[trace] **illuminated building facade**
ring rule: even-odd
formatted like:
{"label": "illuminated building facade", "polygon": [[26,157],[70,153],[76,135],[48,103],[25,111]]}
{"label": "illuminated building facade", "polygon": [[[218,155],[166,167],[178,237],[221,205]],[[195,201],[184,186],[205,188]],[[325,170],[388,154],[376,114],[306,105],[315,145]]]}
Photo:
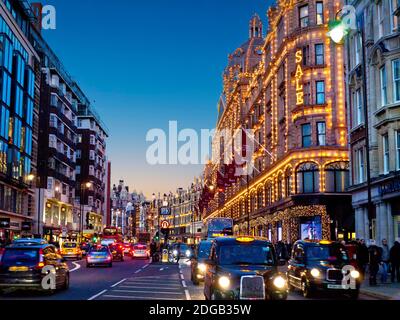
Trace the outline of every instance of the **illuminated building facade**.
{"label": "illuminated building facade", "polygon": [[[353,204],[355,211],[356,234],[358,238],[375,240],[380,246],[382,239],[387,239],[390,246],[396,240],[400,240],[400,31],[400,2],[396,0],[365,1],[347,1],[356,8],[356,13],[359,21],[357,30],[352,30],[346,38],[348,49],[347,73],[349,117],[351,156],[352,169],[350,190],[353,195]],[[363,61],[365,54],[365,69]],[[370,202],[368,195],[370,189]],[[366,100],[364,94],[364,88],[366,95]]]}
{"label": "illuminated building facade", "polygon": [[268,10],[268,34],[263,38],[261,20],[256,16],[250,20],[250,40],[231,55],[229,64],[224,74],[224,89],[220,103],[217,129],[234,131],[241,128],[254,130],[255,146],[252,163],[254,170],[249,176],[237,178],[235,182],[226,184],[222,189],[218,184],[217,177],[222,163],[214,161],[205,167],[205,183],[212,195],[203,213],[206,219],[218,216],[235,218],[235,233],[265,236],[274,242],[281,240],[291,242],[300,238],[333,239],[341,238],[346,239],[354,237],[354,217],[351,204],[351,194],[346,192],[349,180],[349,158],[346,121],[344,47],[333,43],[328,36],[328,21],[335,19],[335,15],[342,5],[341,1],[304,1],[282,0]]}
{"label": "illuminated building facade", "polygon": [[23,235],[23,231],[32,234],[36,217],[34,193],[35,192],[36,160],[38,132],[38,122],[40,74],[39,57],[29,41],[30,23],[34,16],[29,4],[23,1],[1,0],[0,5],[0,82],[1,89],[0,104],[0,240],[8,240]]}

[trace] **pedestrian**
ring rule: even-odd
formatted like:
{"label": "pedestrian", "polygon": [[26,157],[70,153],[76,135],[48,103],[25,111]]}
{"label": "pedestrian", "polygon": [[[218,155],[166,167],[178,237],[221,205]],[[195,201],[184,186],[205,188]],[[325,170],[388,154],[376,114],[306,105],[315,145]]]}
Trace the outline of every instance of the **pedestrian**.
{"label": "pedestrian", "polygon": [[392,272],[391,273],[391,280],[393,284],[395,281],[395,277],[397,277],[397,282],[400,282],[400,244],[397,240],[394,244],[394,246],[390,249],[390,253],[389,253]]}
{"label": "pedestrian", "polygon": [[356,261],[362,275],[364,277],[366,271],[366,267],[369,261],[369,252],[364,239],[361,239],[357,245],[356,254]]}
{"label": "pedestrian", "polygon": [[381,261],[382,271],[381,282],[386,284],[389,270],[390,250],[386,239],[383,239],[382,242],[382,246],[380,247],[380,251],[382,262]]}
{"label": "pedestrian", "polygon": [[379,271],[379,267],[382,261],[380,252],[379,247],[378,247],[374,244],[370,246],[369,251],[369,270],[370,274],[369,281],[370,286],[376,286],[377,284],[377,275]]}

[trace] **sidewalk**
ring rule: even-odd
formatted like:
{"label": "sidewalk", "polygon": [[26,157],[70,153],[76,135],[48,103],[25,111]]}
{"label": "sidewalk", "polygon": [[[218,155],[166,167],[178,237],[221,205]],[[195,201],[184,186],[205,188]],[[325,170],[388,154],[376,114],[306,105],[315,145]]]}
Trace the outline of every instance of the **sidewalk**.
{"label": "sidewalk", "polygon": [[378,282],[378,286],[369,286],[369,282],[368,278],[366,278],[361,286],[361,288],[360,293],[369,296],[380,299],[389,300],[400,300],[400,283],[396,282],[397,283],[389,283],[383,284]]}

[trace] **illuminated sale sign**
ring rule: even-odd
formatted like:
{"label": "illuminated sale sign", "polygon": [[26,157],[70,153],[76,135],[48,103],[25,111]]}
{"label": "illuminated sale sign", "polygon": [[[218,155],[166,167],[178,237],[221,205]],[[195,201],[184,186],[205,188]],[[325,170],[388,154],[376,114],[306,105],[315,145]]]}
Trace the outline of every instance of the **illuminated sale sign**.
{"label": "illuminated sale sign", "polygon": [[295,76],[296,84],[296,105],[303,105],[304,103],[304,99],[303,86],[301,82],[302,82],[303,72],[301,65],[303,58],[302,50],[300,48],[296,53],[296,72]]}

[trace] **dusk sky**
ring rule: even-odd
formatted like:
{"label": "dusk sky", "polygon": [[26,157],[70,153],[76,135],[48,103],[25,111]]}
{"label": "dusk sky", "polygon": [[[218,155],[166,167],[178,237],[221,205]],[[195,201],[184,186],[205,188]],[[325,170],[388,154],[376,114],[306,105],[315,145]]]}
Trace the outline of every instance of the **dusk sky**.
{"label": "dusk sky", "polygon": [[44,35],[69,72],[94,104],[110,132],[107,148],[112,165],[112,184],[123,178],[131,190],[143,191],[148,198],[153,193],[174,191],[179,187],[188,187],[196,176],[201,176],[203,165],[180,166],[168,165],[149,166],[146,161],[146,150],[150,144],[146,142],[146,133],[155,127],[167,130],[169,121],[178,121],[178,129],[192,128],[200,132],[201,128],[210,129],[215,127],[217,115],[217,104],[222,88],[222,72],[227,63],[227,55],[248,39],[248,23],[253,13],[258,13],[265,24],[267,10],[271,2],[267,0],[158,0],[148,1],[126,0],[105,1],[91,0],[56,0],[43,3],[55,5],[57,12],[57,30],[44,31]]}

